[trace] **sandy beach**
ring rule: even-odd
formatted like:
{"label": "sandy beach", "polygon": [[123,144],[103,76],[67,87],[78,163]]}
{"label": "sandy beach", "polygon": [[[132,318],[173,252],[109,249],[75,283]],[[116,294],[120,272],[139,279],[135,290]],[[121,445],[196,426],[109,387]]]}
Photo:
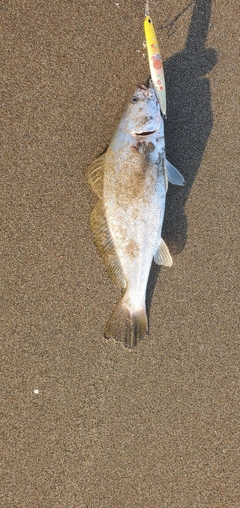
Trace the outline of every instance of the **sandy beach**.
{"label": "sandy beach", "polygon": [[149,76],[149,66],[143,44],[144,1],[123,0],[115,1],[58,0],[33,2],[29,0],[2,0],[1,5],[3,80],[2,111],[3,126],[1,176],[2,232],[1,287],[1,330],[2,452],[3,456],[1,506],[7,508],[237,508],[240,496],[239,437],[239,226],[239,39],[238,30],[239,6],[237,2],[204,0],[150,1],[150,11],[163,55],[167,91],[166,150],[168,159],[181,171],[187,183],[182,189],[169,185],[163,234],[173,258],[172,269],[152,265],[148,288],[147,303],[150,326],[149,336],[131,353],[118,343],[103,339],[104,327],[120,297],[120,292],[110,280],[94,244],[88,218],[96,199],[86,179],[87,167],[108,145],[126,103],[139,83],[145,83]]}

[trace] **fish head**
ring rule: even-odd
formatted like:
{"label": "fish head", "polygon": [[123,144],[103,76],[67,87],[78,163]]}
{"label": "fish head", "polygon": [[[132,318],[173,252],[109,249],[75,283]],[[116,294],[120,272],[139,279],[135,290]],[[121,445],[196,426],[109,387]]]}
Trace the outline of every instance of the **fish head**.
{"label": "fish head", "polygon": [[149,87],[142,85],[137,87],[127,107],[125,117],[125,129],[128,134],[135,138],[140,138],[142,139],[147,138],[156,132],[163,131],[159,133],[164,136],[164,122],[161,115],[160,106],[152,82],[150,81]]}

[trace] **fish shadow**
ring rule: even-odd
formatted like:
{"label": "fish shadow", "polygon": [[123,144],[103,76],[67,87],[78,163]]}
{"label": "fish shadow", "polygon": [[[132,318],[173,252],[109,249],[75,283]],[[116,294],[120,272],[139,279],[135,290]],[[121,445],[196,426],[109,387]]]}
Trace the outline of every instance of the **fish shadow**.
{"label": "fish shadow", "polygon": [[[185,178],[185,186],[179,187],[169,184],[167,195],[164,221],[162,235],[173,255],[179,253],[184,249],[187,239],[187,221],[184,209],[203,156],[204,150],[213,125],[213,117],[211,107],[210,83],[207,75],[217,63],[217,53],[215,49],[205,47],[210,20],[212,0],[195,0],[185,48],[171,57],[164,63],[164,67],[167,95],[167,118],[165,122],[165,131],[166,153],[167,159],[178,168]],[[147,294],[147,308],[149,313],[152,299],[160,268],[153,264],[150,273]]]}
{"label": "fish shadow", "polygon": [[152,263],[148,281],[146,296],[146,309],[148,320],[149,328],[150,326],[150,310],[153,296],[158,277],[161,270],[161,267],[158,265],[153,261]]}

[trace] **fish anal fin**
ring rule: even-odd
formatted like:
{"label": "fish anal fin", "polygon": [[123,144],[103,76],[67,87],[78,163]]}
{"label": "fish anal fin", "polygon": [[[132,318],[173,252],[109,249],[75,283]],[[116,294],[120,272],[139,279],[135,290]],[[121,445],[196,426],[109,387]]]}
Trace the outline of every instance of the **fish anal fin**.
{"label": "fish anal fin", "polygon": [[184,178],[183,177],[179,171],[166,159],[166,165],[167,177],[169,182],[175,185],[183,186],[185,182]]}
{"label": "fish anal fin", "polygon": [[103,178],[104,172],[105,154],[104,154],[100,156],[95,160],[94,160],[90,166],[87,171],[87,179],[93,190],[98,196],[100,198],[102,198],[103,194]]}
{"label": "fish anal fin", "polygon": [[154,256],[154,261],[159,265],[163,265],[169,267],[171,267],[173,263],[172,258],[170,254],[169,250],[166,244],[162,238],[161,238],[158,249],[157,250]]}
{"label": "fish anal fin", "polygon": [[109,275],[115,284],[116,284],[121,288],[126,288],[126,281],[124,275],[123,270],[116,252],[112,238],[108,227],[107,222],[104,211],[104,207],[102,201],[99,200],[92,211],[90,215],[90,222],[91,228],[93,235],[94,241],[98,249],[106,267]]}

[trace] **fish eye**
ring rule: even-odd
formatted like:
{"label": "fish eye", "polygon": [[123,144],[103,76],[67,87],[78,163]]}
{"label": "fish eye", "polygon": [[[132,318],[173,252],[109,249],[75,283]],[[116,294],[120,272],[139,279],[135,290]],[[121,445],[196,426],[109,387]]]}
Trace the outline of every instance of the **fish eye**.
{"label": "fish eye", "polygon": [[132,103],[134,103],[138,102],[139,98],[137,96],[133,96],[131,100]]}

